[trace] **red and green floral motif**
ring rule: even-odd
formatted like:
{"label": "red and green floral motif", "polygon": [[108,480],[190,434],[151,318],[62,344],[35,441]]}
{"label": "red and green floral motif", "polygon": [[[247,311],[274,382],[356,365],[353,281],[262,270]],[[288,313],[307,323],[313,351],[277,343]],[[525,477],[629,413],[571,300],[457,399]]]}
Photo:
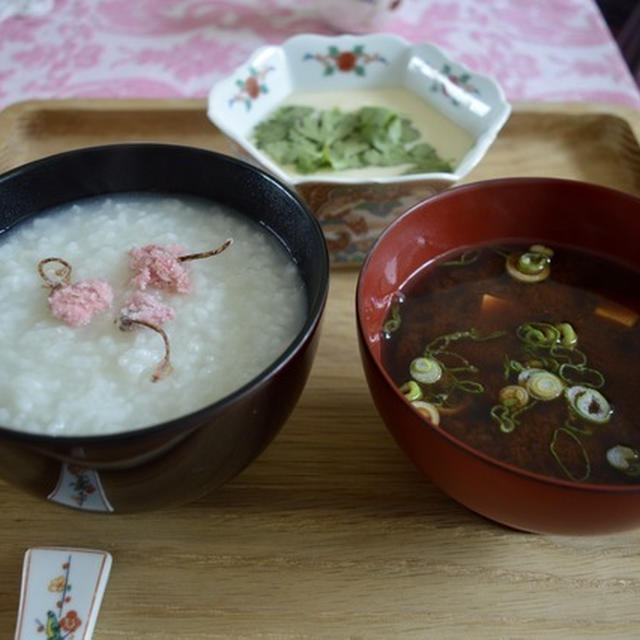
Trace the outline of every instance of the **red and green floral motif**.
{"label": "red and green floral motif", "polygon": [[320,223],[327,242],[331,259],[334,264],[349,265],[362,263],[373,244],[385,227],[402,213],[419,202],[447,188],[451,184],[446,181],[434,181],[427,183],[423,180],[391,184],[344,184],[311,182],[299,184],[297,190],[309,206]]}
{"label": "red and green floral motif", "polygon": [[268,73],[275,69],[269,66],[259,70],[253,67],[249,67],[248,72],[248,76],[242,79],[238,79],[235,84],[238,88],[238,92],[229,100],[229,106],[233,106],[236,102],[242,102],[248,111],[254,102],[260,95],[268,93],[268,86],[264,83],[264,79]]}
{"label": "red and green floral motif", "polygon": [[73,640],[75,631],[82,625],[82,621],[75,610],[71,609],[65,612],[65,607],[73,600],[69,594],[71,590],[70,576],[72,555],[69,555],[68,560],[61,565],[63,573],[51,579],[48,586],[48,591],[52,593],[55,598],[55,606],[47,611],[45,621],[36,618],[37,633],[45,633],[46,640]]}
{"label": "red and green floral motif", "polygon": [[458,87],[466,93],[479,95],[479,90],[469,82],[473,76],[467,72],[455,73],[453,67],[449,64],[444,64],[440,72],[446,77],[449,82],[445,82],[436,80],[431,84],[431,91],[436,92],[440,92],[451,101],[454,106],[458,106],[460,102],[455,95],[453,95],[448,84],[452,84]]}
{"label": "red and green floral motif", "polygon": [[357,75],[364,76],[366,72],[365,66],[373,62],[377,62],[387,64],[387,60],[383,56],[378,53],[366,53],[363,45],[357,45],[351,50],[341,50],[334,46],[329,46],[327,54],[315,53],[308,53],[303,56],[303,60],[315,60],[321,63],[324,67],[324,76],[333,75],[336,72],[353,72]]}
{"label": "red and green floral motif", "polygon": [[74,476],[74,480],[68,484],[73,492],[72,498],[81,508],[89,496],[96,491],[96,487],[90,479],[89,473],[81,467],[70,465],[68,469],[70,473]]}

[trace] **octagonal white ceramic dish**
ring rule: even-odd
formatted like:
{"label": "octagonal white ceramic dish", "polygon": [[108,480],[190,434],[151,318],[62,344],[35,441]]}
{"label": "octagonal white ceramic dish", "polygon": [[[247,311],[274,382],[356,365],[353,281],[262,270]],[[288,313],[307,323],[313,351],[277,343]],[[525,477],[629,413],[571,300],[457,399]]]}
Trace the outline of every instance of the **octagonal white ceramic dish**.
{"label": "octagonal white ceramic dish", "polygon": [[[208,97],[208,117],[234,144],[234,152],[259,165],[300,192],[323,226],[333,262],[360,262],[381,230],[401,213],[421,200],[452,185],[468,174],[482,159],[510,114],[511,108],[498,84],[491,78],[473,72],[452,60],[436,46],[429,44],[412,44],[395,35],[383,34],[327,36],[305,34],[292,37],[279,46],[266,46],[259,49],[241,66],[213,86]],[[306,175],[292,174],[279,166],[255,146],[252,140],[252,129],[293,93],[315,91],[339,92],[344,90],[390,88],[406,89],[469,134],[472,142],[466,152],[457,159],[452,172],[416,173],[391,176],[385,175],[363,177],[325,172]]]}

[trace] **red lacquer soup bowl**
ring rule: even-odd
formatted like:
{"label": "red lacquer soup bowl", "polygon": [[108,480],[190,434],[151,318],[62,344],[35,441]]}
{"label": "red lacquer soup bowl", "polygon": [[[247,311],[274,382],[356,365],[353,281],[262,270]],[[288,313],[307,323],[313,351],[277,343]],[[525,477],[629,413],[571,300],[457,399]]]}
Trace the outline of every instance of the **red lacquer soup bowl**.
{"label": "red lacquer soup bowl", "polygon": [[[418,469],[447,494],[473,511],[513,528],[535,532],[559,534],[595,534],[619,531],[640,526],[640,483],[597,484],[593,481],[577,481],[529,471],[507,463],[475,449],[440,426],[434,426],[412,407],[393,381],[382,362],[382,329],[390,306],[411,276],[444,254],[479,244],[502,245],[527,238],[597,253],[617,260],[636,270],[640,269],[640,199],[604,187],[572,181],[541,178],[514,178],[480,182],[455,188],[426,200],[410,210],[386,229],[370,252],[362,268],[358,282],[356,306],[360,351],[369,387],[378,411],[400,447]],[[637,379],[637,372],[628,372]]]}

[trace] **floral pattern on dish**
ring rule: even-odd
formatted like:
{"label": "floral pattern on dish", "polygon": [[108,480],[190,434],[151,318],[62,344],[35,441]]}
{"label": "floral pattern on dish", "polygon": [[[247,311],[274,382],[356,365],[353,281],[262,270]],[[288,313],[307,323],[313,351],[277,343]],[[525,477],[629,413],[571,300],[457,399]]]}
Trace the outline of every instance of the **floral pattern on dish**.
{"label": "floral pattern on dish", "polygon": [[[259,48],[242,66],[215,84],[210,91],[207,112],[210,119],[229,139],[232,147],[243,149],[239,156],[261,167],[297,190],[320,222],[334,263],[356,263],[361,261],[381,230],[409,206],[461,180],[483,157],[509,115],[511,108],[501,88],[492,78],[473,72],[431,43],[412,44],[392,34],[342,35],[330,37],[302,33],[278,45]],[[288,172],[260,150],[252,137],[255,126],[298,91],[315,91],[338,92],[364,89],[368,91],[397,85],[468,133],[470,138],[469,146],[449,154],[453,159],[451,170],[421,172],[393,175],[354,176],[337,173],[297,174]],[[237,91],[237,77],[244,78],[248,67],[264,68],[272,65],[275,71],[269,77],[269,92],[250,109],[229,109],[229,97]],[[432,91],[433,83],[445,83],[446,96],[438,84]]]}
{"label": "floral pattern on dish", "polygon": [[314,60],[319,62],[324,68],[324,76],[333,75],[336,72],[353,72],[357,75],[362,76],[366,75],[366,65],[374,62],[378,62],[384,64],[388,63],[387,59],[379,53],[367,53],[364,46],[360,44],[355,46],[349,50],[342,50],[335,46],[329,46],[326,53],[307,53],[303,56],[303,60]]}
{"label": "floral pattern on dish", "polygon": [[471,73],[464,71],[455,72],[453,66],[449,64],[444,64],[441,69],[442,76],[446,80],[434,80],[431,86],[431,91],[435,92],[439,92],[449,99],[454,106],[459,106],[460,102],[450,90],[450,85],[452,84],[469,94],[480,95],[480,91],[471,81],[473,77]]}
{"label": "floral pattern on dish", "polygon": [[274,67],[270,66],[265,67],[259,70],[251,66],[248,69],[248,74],[245,78],[236,80],[236,85],[238,92],[230,98],[229,103],[230,107],[239,102],[243,103],[247,110],[251,109],[253,102],[260,97],[260,95],[268,93],[269,89],[264,79],[270,72],[274,70]]}
{"label": "floral pattern on dish", "polygon": [[394,185],[382,184],[355,184],[309,183],[298,185],[297,190],[319,218],[322,227],[333,264],[337,266],[345,266],[362,263],[373,243],[389,222],[408,209],[422,200],[439,192],[447,186],[446,181],[427,183],[419,181],[405,182]]}

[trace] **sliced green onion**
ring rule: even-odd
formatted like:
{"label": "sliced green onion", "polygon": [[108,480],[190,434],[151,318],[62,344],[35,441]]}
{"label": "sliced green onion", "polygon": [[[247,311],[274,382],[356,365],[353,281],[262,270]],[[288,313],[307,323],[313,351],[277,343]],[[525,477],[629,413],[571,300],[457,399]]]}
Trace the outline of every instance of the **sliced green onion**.
{"label": "sliced green onion", "polygon": [[518,270],[522,273],[529,275],[536,275],[541,273],[549,263],[549,258],[542,254],[530,252],[527,252],[520,254],[517,264]]}
{"label": "sliced green onion", "polygon": [[477,250],[467,250],[462,253],[457,259],[440,263],[441,264],[437,266],[466,266],[475,262],[476,262],[481,252]]}
{"label": "sliced green onion", "polygon": [[390,316],[384,324],[383,327],[383,336],[389,338],[391,333],[393,333],[399,329],[402,323],[402,320],[399,305],[396,301],[390,308]]}
{"label": "sliced green onion", "polygon": [[524,385],[526,389],[533,398],[544,401],[549,401],[554,399],[561,395],[564,389],[564,383],[554,374],[544,370],[538,370],[527,376]]}
{"label": "sliced green onion", "polygon": [[456,388],[446,393],[438,394],[433,400],[438,408],[440,415],[452,415],[458,413],[469,406],[471,400],[469,395]]}
{"label": "sliced green onion", "polygon": [[510,433],[514,431],[517,425],[517,424],[512,415],[509,408],[501,405],[494,405],[490,411],[491,418],[499,425],[500,430],[504,433]]}
{"label": "sliced green onion", "polygon": [[544,369],[553,373],[557,373],[559,367],[559,363],[553,358],[542,357],[537,359],[532,360],[528,360],[524,363],[526,368]]}
{"label": "sliced green onion", "polygon": [[518,383],[524,387],[529,378],[535,373],[546,371],[540,368],[522,368],[518,375]]}
{"label": "sliced green onion", "polygon": [[549,259],[553,257],[554,253],[552,249],[543,245],[539,244],[535,244],[529,247],[529,251],[535,253],[541,254],[549,258]]}
{"label": "sliced green onion", "polygon": [[560,331],[560,342],[563,346],[568,348],[572,348],[576,345],[578,341],[578,337],[576,332],[572,325],[567,322],[556,324],[557,329]]}
{"label": "sliced green onion", "polygon": [[534,327],[530,327],[527,333],[528,342],[535,345],[545,345],[547,342],[547,337],[543,331]]}
{"label": "sliced green onion", "polygon": [[402,392],[407,400],[411,402],[417,400],[423,399],[423,393],[421,388],[416,381],[411,380],[406,383],[400,387],[401,394]]}
{"label": "sliced green onion", "polygon": [[546,401],[557,398],[562,392],[564,388],[563,382],[554,374],[544,369],[538,368],[523,368],[518,376],[518,384],[524,387],[531,396],[536,399]]}
{"label": "sliced green onion", "polygon": [[[561,426],[555,430],[551,441],[549,447],[552,455],[567,477],[576,482],[583,482],[589,478],[591,470],[590,462],[587,451],[581,441],[575,433]],[[574,475],[563,462],[557,450],[558,435],[564,434],[574,442],[580,449],[585,465],[583,474],[579,476]]]}
{"label": "sliced green onion", "polygon": [[564,427],[579,436],[591,436],[593,433],[593,429],[581,423],[576,420],[575,414],[570,414],[568,419],[565,420]]}
{"label": "sliced green onion", "polygon": [[440,421],[440,416],[439,412],[437,408],[434,404],[420,400],[416,400],[411,403],[414,408],[434,426],[438,426]]}
{"label": "sliced green onion", "polygon": [[393,333],[400,328],[401,324],[400,320],[398,319],[391,318],[384,323],[383,328],[383,332],[387,338],[389,334]]}
{"label": "sliced green onion", "polygon": [[480,394],[484,393],[485,389],[484,385],[476,381],[470,380],[457,380],[454,386],[455,389],[459,389],[467,393],[474,394]]}
{"label": "sliced green onion", "polygon": [[409,369],[410,374],[413,379],[425,384],[433,384],[439,380],[442,376],[443,372],[441,365],[435,358],[427,357],[417,357],[411,363]]}
{"label": "sliced green onion", "polygon": [[506,354],[503,361],[503,367],[504,377],[506,381],[511,373],[515,373],[520,374],[525,368],[521,363],[515,360],[510,359]]}
{"label": "sliced green onion", "polygon": [[568,364],[579,365],[586,365],[588,358],[581,350],[576,347],[568,348],[559,343],[552,346],[549,351],[550,355],[559,361],[564,361]]}
{"label": "sliced green onion", "polygon": [[516,330],[516,336],[526,345],[533,348],[550,348],[559,342],[561,335],[560,329],[550,323],[544,322],[530,322],[520,325]]}
{"label": "sliced green onion", "polygon": [[472,328],[464,331],[459,331],[437,337],[428,344],[424,352],[424,356],[431,356],[436,355],[446,350],[451,342],[463,339],[467,339],[478,342],[486,341],[506,335],[506,331],[496,331],[484,336],[480,335],[476,329]]}
{"label": "sliced green onion", "polygon": [[630,476],[636,476],[640,475],[640,452],[630,447],[622,445],[617,445],[607,450],[606,455],[607,462],[616,469]]}
{"label": "sliced green onion", "polygon": [[[478,368],[470,363],[467,359],[457,353],[450,351],[440,350],[442,351],[438,351],[438,361],[445,370],[450,373],[458,373],[463,372],[476,373],[478,372]],[[424,357],[428,357],[426,353]]]}
{"label": "sliced green onion", "polygon": [[[598,389],[604,386],[605,380],[604,375],[596,369],[588,367],[582,364],[577,365],[569,363],[564,363],[559,368],[558,373],[561,377],[568,385],[573,386],[579,385],[588,387]],[[574,371],[578,373],[580,377],[579,379],[572,378],[566,373],[569,371]]]}
{"label": "sliced green onion", "polygon": [[608,422],[612,413],[612,409],[609,403],[606,399],[598,390],[581,385],[575,385],[565,390],[565,395],[570,406],[580,417],[590,422],[601,424]]}
{"label": "sliced green onion", "polygon": [[527,283],[536,283],[545,280],[550,274],[549,257],[541,256],[539,260],[532,257],[540,254],[524,254],[512,253],[507,257],[506,264],[506,269],[509,275],[519,281]]}
{"label": "sliced green onion", "polygon": [[509,385],[504,387],[500,390],[498,398],[501,405],[510,409],[514,409],[521,408],[527,405],[529,401],[529,394],[524,387],[517,385]]}

